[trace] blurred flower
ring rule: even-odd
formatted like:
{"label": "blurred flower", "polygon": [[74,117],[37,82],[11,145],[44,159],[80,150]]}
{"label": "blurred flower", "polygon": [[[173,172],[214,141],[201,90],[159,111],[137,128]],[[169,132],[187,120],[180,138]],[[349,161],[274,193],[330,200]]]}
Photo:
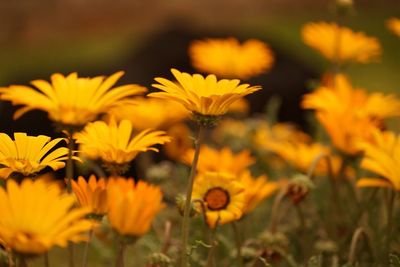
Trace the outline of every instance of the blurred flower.
{"label": "blurred flower", "polygon": [[230,118],[226,118],[221,120],[213,131],[212,136],[215,141],[219,143],[223,143],[232,145],[233,142],[238,142],[242,143],[246,142],[247,135],[248,135],[250,130],[247,126],[243,120],[232,119]]}
{"label": "blurred flower", "polygon": [[388,187],[398,191],[400,190],[400,173],[399,169],[400,163],[400,135],[396,135],[395,133],[387,131],[383,132],[378,131],[374,131],[373,136],[373,143],[368,143],[364,142],[360,144],[360,148],[364,153],[361,163],[362,168],[377,174],[383,178],[372,178],[370,177],[358,179],[357,186],[362,187]]}
{"label": "blurred flower", "polygon": [[65,140],[62,138],[58,138],[51,140],[51,138],[43,135],[35,136],[29,136],[25,133],[14,133],[14,141],[6,133],[0,133],[0,177],[5,179],[9,177],[9,175],[15,172],[19,173],[25,176],[30,176],[42,170],[46,167],[51,167],[54,171],[63,168],[66,164],[62,161],[67,159],[68,155],[68,149],[65,147],[59,147],[50,152],[60,141]]}
{"label": "blurred flower", "polygon": [[244,98],[241,98],[231,104],[228,110],[229,113],[238,114],[240,114],[247,115],[250,109],[250,105],[248,100]]}
{"label": "blurred flower", "polygon": [[166,143],[164,147],[165,152],[168,157],[174,160],[179,160],[185,152],[193,146],[193,141],[190,137],[191,133],[190,129],[183,123],[178,123],[168,128],[167,133],[171,138],[171,142]]}
{"label": "blurred flower", "polygon": [[400,37],[400,19],[398,18],[391,18],[387,20],[386,23],[387,28],[393,32],[395,34]]}
{"label": "blurred flower", "polygon": [[157,88],[163,91],[149,94],[149,96],[175,101],[180,103],[185,106],[186,109],[196,114],[210,116],[216,116],[225,114],[228,110],[230,105],[239,99],[245,96],[261,89],[259,86],[253,86],[251,87],[247,84],[243,84],[239,85],[240,81],[236,79],[234,80],[229,80],[223,79],[218,81],[215,75],[208,75],[205,79],[202,75],[198,74],[191,75],[187,73],[182,73],[175,69],[172,69],[171,71],[179,83],[175,83],[163,78],[154,78],[160,84],[153,84],[153,87]]}
{"label": "blurred flower", "polygon": [[247,170],[240,175],[238,179],[245,189],[244,193],[245,199],[245,203],[243,211],[245,213],[249,213],[266,198],[270,196],[279,188],[279,183],[275,182],[268,181],[266,176],[264,175],[257,178],[253,178],[250,172]]}
{"label": "blurred flower", "polygon": [[225,224],[239,219],[242,215],[245,202],[244,188],[241,183],[236,180],[234,176],[224,173],[206,172],[208,173],[200,174],[196,177],[194,184],[192,196],[192,200],[202,200],[204,204],[205,214],[206,221],[210,228],[214,228],[218,225]]}
{"label": "blurred flower", "polygon": [[[234,154],[230,148],[226,147],[219,150],[210,147],[203,144],[200,149],[200,154],[198,162],[197,169],[200,172],[224,172],[232,174],[237,175],[243,171],[249,166],[255,163],[255,159],[251,156],[249,151],[247,150],[242,151],[239,153]],[[184,154],[182,158],[183,162],[189,165],[191,164],[193,159],[194,153],[194,149],[190,149]]]}
{"label": "blurred flower", "polygon": [[376,38],[367,36],[362,32],[353,32],[350,28],[339,26],[335,23],[320,22],[316,23],[309,23],[303,26],[301,33],[304,43],[305,43],[319,52],[330,61],[342,64],[343,63],[351,62],[362,63],[368,63],[378,58],[381,54],[381,47],[379,42]]}
{"label": "blurred flower", "polygon": [[142,181],[135,183],[133,179],[126,179],[122,177],[110,178],[108,185],[108,207],[109,205],[108,219],[112,227],[120,234],[125,236],[140,237],[149,231],[152,222],[157,213],[164,207],[162,200],[162,194],[161,190],[158,186],[154,186]]}
{"label": "blurred flower", "polygon": [[367,93],[364,89],[353,88],[346,76],[339,74],[334,77],[331,83],[320,87],[313,92],[304,96],[302,103],[302,107],[308,109],[313,109],[317,111],[316,116],[318,120],[324,127],[330,136],[335,146],[343,152],[349,154],[353,155],[359,152],[356,144],[360,141],[366,141],[371,138],[371,134],[374,129],[383,127],[385,118],[400,116],[400,101],[393,95],[385,95],[381,93]]}
{"label": "blurred flower", "polygon": [[252,39],[248,40],[241,45],[236,38],[228,38],[224,39],[216,39],[196,40],[190,45],[189,52],[193,66],[200,71],[206,73],[215,74],[219,77],[228,78],[232,78],[247,79],[265,72],[271,68],[274,60],[273,54],[269,47],[264,43],[258,40]]}
{"label": "blurred flower", "polygon": [[280,142],[306,142],[310,141],[310,137],[303,132],[297,129],[294,125],[287,123],[277,123],[273,125],[270,125],[264,121],[261,121],[255,131],[252,140],[255,149],[262,149],[266,150],[271,151],[273,145]]}
{"label": "blurred flower", "polygon": [[301,174],[297,174],[287,183],[286,188],[286,196],[290,197],[291,200],[293,204],[296,204],[303,200],[308,194],[310,190],[315,188],[315,185],[311,179],[311,178],[305,175]]}
{"label": "blurred flower", "polygon": [[16,252],[23,254],[39,254],[44,253],[54,246],[57,245],[65,247],[69,241],[78,242],[86,239],[84,233],[91,228],[92,222],[82,218],[89,212],[86,208],[73,208],[75,201],[75,196],[64,194],[58,185],[48,183],[40,179],[34,181],[30,179],[25,179],[19,186],[15,181],[10,179],[7,183],[6,189],[0,186],[0,237],[6,246]]}
{"label": "blurred flower", "polygon": [[0,99],[10,101],[15,105],[25,105],[14,114],[14,118],[18,118],[28,111],[35,109],[43,110],[48,113],[50,119],[63,125],[80,127],[91,121],[96,120],[99,115],[103,113],[107,113],[109,109],[126,105],[132,102],[131,96],[137,95],[146,91],[145,87],[132,84],[111,88],[123,74],[123,72],[118,72],[106,78],[102,75],[94,78],[79,78],[76,73],[72,73],[66,77],[58,73],[51,75],[51,84],[43,80],[35,80],[30,83],[37,88],[35,89],[25,86],[15,85],[5,88],[0,88]]}
{"label": "blurred flower", "polygon": [[92,174],[87,182],[84,177],[80,176],[78,177],[77,181],[71,180],[72,189],[76,196],[80,205],[81,206],[90,209],[90,213],[93,215],[97,215],[102,216],[107,213],[107,181],[103,178],[95,179],[97,178]]}
{"label": "blurred flower", "polygon": [[170,126],[183,120],[189,115],[187,110],[179,104],[175,102],[162,99],[150,98],[135,98],[135,103],[131,105],[126,105],[110,110],[110,115],[115,117],[119,121],[125,119],[130,120],[134,129],[139,131],[146,129],[166,129]]}
{"label": "blurred flower", "polygon": [[132,125],[130,121],[124,119],[118,124],[113,118],[109,123],[98,121],[90,123],[80,132],[75,135],[78,144],[80,144],[80,150],[83,155],[90,159],[100,159],[107,165],[123,165],[127,164],[135,158],[138,153],[148,151],[150,150],[158,152],[158,148],[152,147],[157,144],[163,144],[170,141],[170,137],[166,135],[164,131],[152,131],[148,129],[141,132],[135,136],[132,136]]}
{"label": "blurred flower", "polygon": [[[274,144],[271,144],[270,148],[287,162],[294,167],[299,171],[303,173],[307,173],[310,168],[313,164],[316,159],[320,156],[325,155],[329,157],[333,174],[337,173],[340,168],[342,162],[340,158],[336,156],[331,155],[330,149],[318,143],[284,142],[278,142]],[[315,169],[315,173],[320,174],[328,174],[329,170],[328,163],[324,158],[318,161]]]}

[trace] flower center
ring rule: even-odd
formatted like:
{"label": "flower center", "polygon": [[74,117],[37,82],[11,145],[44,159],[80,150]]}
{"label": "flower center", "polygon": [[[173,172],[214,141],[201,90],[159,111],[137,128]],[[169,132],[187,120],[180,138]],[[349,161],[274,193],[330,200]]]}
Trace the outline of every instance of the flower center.
{"label": "flower center", "polygon": [[216,188],[212,188],[207,191],[204,197],[204,200],[207,204],[208,209],[213,210],[221,210],[227,207],[230,201],[230,197],[227,191],[219,187],[214,187]]}

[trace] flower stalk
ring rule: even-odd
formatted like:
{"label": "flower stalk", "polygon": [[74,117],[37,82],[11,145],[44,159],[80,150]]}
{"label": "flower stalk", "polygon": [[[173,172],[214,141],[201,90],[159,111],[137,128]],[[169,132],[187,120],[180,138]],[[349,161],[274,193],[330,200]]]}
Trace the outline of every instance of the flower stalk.
{"label": "flower stalk", "polygon": [[[73,158],[74,142],[73,135],[73,131],[72,130],[68,131],[68,156],[66,166],[66,177],[67,189],[70,194],[72,191],[72,186],[71,181],[73,178],[74,173]],[[68,266],[70,267],[74,267],[74,247],[72,242],[68,242]]]}
{"label": "flower stalk", "polygon": [[89,232],[88,235],[88,239],[86,244],[85,245],[83,257],[82,267],[87,267],[88,257],[88,255],[90,244],[92,240],[94,232],[94,228],[92,227]]}
{"label": "flower stalk", "polygon": [[124,263],[125,250],[127,245],[123,238],[121,236],[121,238],[118,245],[117,251],[116,264],[115,266],[118,267],[123,267],[125,266]]}
{"label": "flower stalk", "polygon": [[243,267],[243,263],[242,248],[242,242],[241,235],[238,223],[234,221],[231,225],[234,233],[236,245],[237,251],[237,266],[239,267]]}
{"label": "flower stalk", "polygon": [[189,233],[189,219],[191,204],[191,199],[194,181],[194,178],[196,174],[197,165],[199,157],[200,152],[200,148],[203,138],[205,127],[200,124],[199,125],[197,138],[195,140],[195,150],[190,172],[187,190],[186,193],[186,198],[184,210],[182,226],[181,231],[181,241],[180,262],[180,267],[187,267],[189,259],[188,260],[187,248]]}

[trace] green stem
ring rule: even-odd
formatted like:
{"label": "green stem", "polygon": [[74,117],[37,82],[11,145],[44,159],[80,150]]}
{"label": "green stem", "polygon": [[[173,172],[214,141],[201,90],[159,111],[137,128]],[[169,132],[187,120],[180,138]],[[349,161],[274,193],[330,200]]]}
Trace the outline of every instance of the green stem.
{"label": "green stem", "polygon": [[302,204],[300,203],[296,204],[298,205],[294,205],[295,209],[299,219],[300,223],[301,231],[304,231],[306,226],[305,224],[305,220],[303,212],[300,205]]}
{"label": "green stem", "polygon": [[239,227],[238,222],[235,221],[231,223],[233,230],[234,233],[237,250],[237,266],[239,267],[243,267],[242,247],[242,241]]}
{"label": "green stem", "polygon": [[125,252],[126,244],[123,239],[121,239],[118,246],[116,261],[116,267],[124,267],[124,256]]}
{"label": "green stem", "polygon": [[217,224],[214,229],[211,229],[210,242],[211,248],[210,248],[208,253],[206,267],[214,267],[214,261],[215,261],[214,257],[216,244],[215,239],[217,229],[218,225],[218,221]]}
{"label": "green stem", "polygon": [[394,190],[390,190],[389,194],[390,194],[388,203],[387,220],[387,229],[385,247],[385,262],[387,263],[387,267],[389,264],[389,260],[390,248],[391,240],[392,240],[391,236],[393,224],[393,211],[396,193]]}
{"label": "green stem", "polygon": [[91,228],[88,235],[89,235],[88,238],[87,243],[85,245],[83,257],[82,267],[86,267],[87,266],[88,258],[88,254],[91,241],[93,237],[94,229],[95,228]]}
{"label": "green stem", "polygon": [[362,236],[363,236],[367,239],[368,243],[368,248],[369,252],[373,258],[373,251],[371,247],[371,243],[368,235],[364,229],[363,227],[360,227],[356,229],[352,237],[349,255],[348,259],[348,263],[353,264],[355,263],[356,258],[357,246]]}
{"label": "green stem", "polygon": [[49,259],[49,255],[47,251],[45,254],[44,252],[44,266],[46,267],[50,267]]}
{"label": "green stem", "polygon": [[185,203],[183,220],[182,224],[181,233],[181,242],[182,240],[180,255],[180,267],[187,267],[189,261],[187,252],[187,248],[189,233],[189,217],[191,205],[191,199],[193,187],[194,179],[196,172],[200,151],[200,147],[202,142],[204,131],[204,127],[199,123],[198,135],[195,141],[195,150],[189,177],[188,185],[186,193],[186,199]]}
{"label": "green stem", "polygon": [[[71,132],[68,132],[68,156],[66,165],[66,169],[67,189],[70,194],[72,192],[72,188],[71,181],[72,180],[74,175],[73,154],[74,146],[73,131],[69,131]],[[69,252],[68,265],[70,267],[74,267],[74,248],[73,243],[69,242],[68,245],[68,254]]]}
{"label": "green stem", "polygon": [[279,212],[281,204],[286,195],[286,188],[282,188],[281,190],[275,198],[274,201],[272,208],[271,215],[270,230],[273,234],[274,233],[277,231],[277,227],[279,220]]}

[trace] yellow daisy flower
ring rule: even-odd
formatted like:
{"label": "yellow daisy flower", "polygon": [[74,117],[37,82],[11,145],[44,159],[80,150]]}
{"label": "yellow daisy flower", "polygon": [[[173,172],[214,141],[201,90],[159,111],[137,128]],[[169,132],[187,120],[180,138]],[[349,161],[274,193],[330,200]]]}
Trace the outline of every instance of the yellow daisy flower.
{"label": "yellow daisy flower", "polygon": [[34,181],[30,179],[24,179],[20,185],[10,179],[7,183],[6,189],[0,186],[0,238],[6,246],[15,252],[26,254],[39,254],[44,253],[56,245],[65,247],[69,241],[78,242],[86,239],[84,233],[91,228],[92,223],[83,217],[89,212],[86,208],[73,208],[75,201],[75,197],[64,193],[57,184],[52,184],[39,179]]}
{"label": "yellow daisy flower", "polygon": [[95,179],[97,178],[92,174],[87,182],[84,177],[80,176],[78,177],[77,181],[71,180],[72,189],[76,196],[81,207],[85,207],[89,209],[91,214],[101,216],[107,213],[107,181],[103,178]]}
{"label": "yellow daisy flower", "polygon": [[387,187],[399,191],[400,189],[400,135],[396,135],[395,133],[386,131],[385,132],[377,131],[373,131],[373,141],[369,143],[364,142],[360,144],[360,148],[364,153],[361,163],[361,167],[376,174],[383,178],[375,178],[367,177],[359,179],[356,186],[363,187]]}
{"label": "yellow daisy flower", "polygon": [[356,144],[361,141],[366,141],[370,139],[372,131],[383,126],[385,118],[400,116],[400,101],[393,95],[385,95],[381,93],[372,93],[368,94],[365,90],[353,87],[345,75],[336,75],[330,84],[322,86],[311,93],[304,96],[302,103],[303,108],[316,110],[316,116],[318,120],[324,127],[331,138],[334,145],[343,152],[349,154],[353,155],[359,152]]}
{"label": "yellow daisy flower", "polygon": [[270,196],[279,188],[279,183],[275,182],[268,181],[267,176],[263,175],[256,178],[253,178],[249,170],[245,170],[239,177],[239,182],[243,185],[245,189],[244,193],[245,199],[245,203],[243,211],[245,213],[249,213],[255,209],[263,200]]}
{"label": "yellow daisy flower", "polygon": [[380,43],[376,38],[367,36],[362,32],[355,32],[346,27],[339,26],[335,23],[319,22],[317,23],[309,23],[303,26],[301,32],[304,43],[315,49],[330,61],[340,63],[354,62],[359,63],[368,63],[379,58],[382,52]]}
{"label": "yellow daisy flower", "polygon": [[157,144],[163,144],[171,140],[170,136],[166,136],[164,131],[151,131],[149,128],[132,137],[133,129],[131,122],[127,120],[123,120],[118,123],[112,118],[109,123],[102,121],[97,121],[89,124],[80,132],[75,135],[76,141],[80,146],[80,150],[83,155],[84,156],[90,159],[100,159],[107,164],[116,165],[123,165],[128,163],[134,159],[139,152],[145,152],[150,150],[158,152],[158,148],[152,147]]}
{"label": "yellow daisy flower", "polygon": [[[200,154],[197,166],[197,170],[200,172],[224,172],[233,174],[237,175],[243,171],[249,166],[255,163],[255,159],[251,156],[249,150],[244,150],[239,153],[234,154],[230,148],[226,147],[219,150],[210,147],[206,145],[202,145],[200,149]],[[184,154],[182,159],[185,164],[191,165],[194,155],[194,150],[190,149]]]}
{"label": "yellow daisy flower", "polygon": [[254,39],[247,40],[242,45],[236,38],[228,38],[224,39],[216,39],[196,40],[190,45],[189,52],[192,61],[192,65],[201,72],[212,74],[216,74],[218,77],[246,79],[256,76],[270,69],[274,61],[274,56],[268,45],[258,40]]}
{"label": "yellow daisy flower", "polygon": [[154,186],[142,181],[135,183],[133,179],[126,179],[122,177],[118,177],[109,179],[108,188],[108,204],[109,210],[108,215],[108,219],[111,225],[119,234],[124,235],[138,237],[143,235],[149,231],[152,222],[157,213],[164,208],[164,204],[162,202],[162,194],[161,190],[158,186]]}
{"label": "yellow daisy flower", "polygon": [[189,114],[187,110],[179,104],[175,102],[162,99],[150,98],[135,98],[135,104],[131,105],[126,105],[110,110],[109,114],[119,120],[127,119],[131,121],[133,128],[138,131],[146,129],[166,129],[170,126],[183,120],[188,117]]}
{"label": "yellow daisy flower", "polygon": [[182,73],[175,69],[170,70],[177,80],[177,83],[172,82],[164,78],[154,78],[160,84],[153,84],[152,86],[163,91],[149,94],[149,96],[175,101],[181,103],[188,110],[196,114],[213,116],[224,115],[228,110],[230,105],[239,99],[245,96],[261,89],[260,85],[251,87],[247,84],[243,84],[239,85],[240,81],[236,79],[232,80],[223,79],[218,81],[215,75],[208,75],[205,79],[202,75],[198,74],[191,75],[187,73]]}
{"label": "yellow daisy flower", "polygon": [[391,18],[387,20],[386,23],[387,28],[392,31],[392,32],[398,36],[400,36],[400,19],[398,18]]}
{"label": "yellow daisy flower", "polygon": [[43,135],[35,136],[29,136],[25,133],[14,133],[14,141],[6,133],[0,133],[0,178],[6,179],[14,172],[19,173],[25,176],[29,176],[42,170],[46,167],[50,167],[54,170],[62,169],[65,165],[64,160],[68,159],[68,149],[65,147],[61,147],[51,150],[61,141],[65,139],[61,138],[58,138],[51,140],[51,138]]}
{"label": "yellow daisy flower", "polygon": [[80,127],[91,121],[95,121],[100,114],[107,113],[109,109],[126,105],[132,102],[131,97],[147,91],[144,87],[132,84],[112,88],[118,80],[123,74],[123,72],[118,72],[106,78],[102,76],[91,78],[79,78],[76,73],[72,73],[66,77],[61,74],[56,73],[51,76],[51,83],[43,80],[35,80],[31,82],[35,89],[27,86],[15,85],[5,88],[0,88],[0,99],[10,101],[15,105],[24,105],[14,114],[14,118],[18,118],[28,111],[35,109],[43,110],[48,113],[50,119],[63,125],[74,126]]}
{"label": "yellow daisy flower", "polygon": [[[242,184],[236,180],[234,176],[224,173],[206,172],[208,173],[201,174],[196,177],[193,188],[192,199],[195,200],[201,200],[204,204],[206,221],[210,228],[214,228],[218,225],[225,224],[240,219],[243,213],[245,202],[244,188]],[[202,212],[201,206],[198,206],[199,211]]]}

